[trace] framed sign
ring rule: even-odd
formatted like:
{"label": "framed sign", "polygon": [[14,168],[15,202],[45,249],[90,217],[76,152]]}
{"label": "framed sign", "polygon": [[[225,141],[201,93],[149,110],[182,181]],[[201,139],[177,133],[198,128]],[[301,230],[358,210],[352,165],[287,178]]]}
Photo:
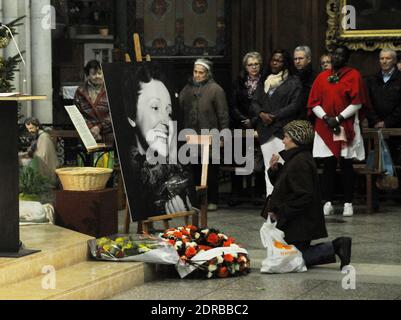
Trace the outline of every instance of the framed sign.
{"label": "framed sign", "polygon": [[328,49],[337,44],[345,45],[352,50],[361,50],[372,51],[384,48],[390,48],[396,50],[401,50],[401,1],[395,0],[329,0],[327,4],[328,24],[328,29],[326,39],[326,45]]}

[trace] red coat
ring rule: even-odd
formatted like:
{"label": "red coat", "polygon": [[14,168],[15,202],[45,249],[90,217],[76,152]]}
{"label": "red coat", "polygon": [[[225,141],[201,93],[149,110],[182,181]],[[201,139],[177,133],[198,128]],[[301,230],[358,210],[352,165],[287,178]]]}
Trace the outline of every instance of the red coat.
{"label": "red coat", "polygon": [[[369,105],[369,100],[365,84],[360,74],[356,69],[349,67],[344,67],[338,71],[339,83],[330,83],[328,79],[333,73],[332,69],[321,73],[316,79],[312,87],[308,103],[308,114],[312,115],[312,109],[317,106],[321,106],[328,116],[333,117],[337,116],[351,104],[357,105],[362,104],[362,108],[359,114],[359,119],[364,120],[364,108]],[[338,141],[333,141],[333,133],[323,119],[316,119],[315,126],[315,130],[323,140],[327,146],[338,159],[341,153],[341,148],[342,142]],[[355,136],[354,127],[354,116],[343,121],[341,125],[344,127],[348,144],[351,144]]]}

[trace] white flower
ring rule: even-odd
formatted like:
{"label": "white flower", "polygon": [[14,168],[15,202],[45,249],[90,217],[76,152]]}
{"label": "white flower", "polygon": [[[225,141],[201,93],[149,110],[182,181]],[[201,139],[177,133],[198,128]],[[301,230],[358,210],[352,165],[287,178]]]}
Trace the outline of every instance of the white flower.
{"label": "white flower", "polygon": [[238,258],[238,254],[237,253],[233,253],[232,255],[234,259],[237,259]]}
{"label": "white flower", "polygon": [[230,247],[237,248],[241,248],[236,244],[231,244]]}
{"label": "white flower", "polygon": [[195,233],[195,239],[199,239],[200,238],[200,234],[199,233]]}
{"label": "white flower", "polygon": [[187,228],[186,227],[186,231],[189,233],[191,233],[191,229]]}
{"label": "white flower", "polygon": [[223,240],[228,240],[228,237],[226,235],[219,233],[221,234],[218,234],[219,237],[225,239]]}
{"label": "white flower", "polygon": [[181,241],[177,241],[175,244],[175,248],[178,249],[182,246],[183,243]]}
{"label": "white flower", "polygon": [[217,266],[213,264],[210,264],[208,268],[209,272],[213,272],[217,270]]}
{"label": "white flower", "polygon": [[229,271],[231,274],[235,274],[236,271],[234,266],[230,266],[232,267],[229,267]]}
{"label": "white flower", "polygon": [[212,278],[213,277],[213,273],[209,272],[207,276],[207,278]]}
{"label": "white flower", "polygon": [[240,271],[240,265],[239,264],[235,264],[234,266],[236,271]]}
{"label": "white flower", "polygon": [[206,230],[203,230],[200,232],[206,234],[209,233],[209,229],[204,229]]}
{"label": "white flower", "polygon": [[222,264],[224,262],[224,258],[222,256],[218,256],[217,258],[217,262],[218,264]]}

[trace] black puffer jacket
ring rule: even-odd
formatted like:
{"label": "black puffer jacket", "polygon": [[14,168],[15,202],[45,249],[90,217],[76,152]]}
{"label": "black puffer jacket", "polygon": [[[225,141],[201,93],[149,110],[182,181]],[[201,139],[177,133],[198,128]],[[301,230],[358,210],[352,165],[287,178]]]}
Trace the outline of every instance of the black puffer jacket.
{"label": "black puffer jacket", "polygon": [[[256,129],[258,133],[260,144],[264,144],[273,136],[282,139],[284,138],[283,127],[293,120],[297,119],[300,113],[301,107],[300,95],[302,90],[302,85],[299,79],[294,76],[289,76],[274,92],[271,97],[264,90],[264,83],[260,83],[251,106],[251,109],[253,116],[257,117]],[[265,124],[260,118],[259,113],[264,112],[272,114],[276,117],[274,122],[269,125]]]}
{"label": "black puffer jacket", "polygon": [[285,161],[285,165],[280,165],[277,171],[269,169],[269,177],[274,186],[274,190],[269,198],[267,206],[268,211],[276,213],[278,217],[278,222],[277,227],[285,233],[285,240],[289,243],[301,241],[308,241],[327,237],[327,233],[321,200],[318,176],[315,162],[310,151],[303,147],[298,147],[290,150],[281,152],[280,155]]}

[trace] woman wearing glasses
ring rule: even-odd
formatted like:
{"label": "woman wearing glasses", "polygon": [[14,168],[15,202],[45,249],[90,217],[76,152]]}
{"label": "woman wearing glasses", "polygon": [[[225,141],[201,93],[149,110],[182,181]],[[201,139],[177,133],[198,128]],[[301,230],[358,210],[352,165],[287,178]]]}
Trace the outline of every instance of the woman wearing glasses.
{"label": "woman wearing glasses", "polygon": [[[243,58],[243,67],[237,80],[235,81],[233,89],[232,104],[230,110],[231,121],[233,129],[249,129],[256,128],[257,118],[251,114],[250,109],[251,103],[257,88],[262,82],[262,56],[257,52],[248,52]],[[255,195],[256,199],[261,198],[265,191],[264,170],[263,158],[261,154],[260,146],[256,146],[255,151],[255,159],[256,163],[255,170]],[[230,207],[240,204],[239,197],[242,190],[242,176],[237,176],[233,172],[232,179],[232,193],[229,202]]]}

